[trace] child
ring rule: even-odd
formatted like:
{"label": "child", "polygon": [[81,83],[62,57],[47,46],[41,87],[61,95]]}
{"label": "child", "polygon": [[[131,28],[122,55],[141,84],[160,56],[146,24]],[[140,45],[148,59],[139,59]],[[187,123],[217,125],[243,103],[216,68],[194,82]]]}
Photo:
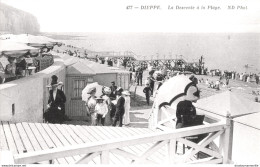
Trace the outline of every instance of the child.
{"label": "child", "polygon": [[151,94],[151,89],[149,84],[146,84],[146,86],[143,90],[143,92],[144,92],[146,96],[146,100],[149,107],[150,98]]}
{"label": "child", "polygon": [[97,124],[98,126],[100,119],[101,121],[102,126],[104,126],[105,121],[105,117],[108,112],[108,108],[107,105],[102,101],[105,100],[101,97],[97,98],[96,97],[97,103],[95,107],[95,111],[97,114]]}

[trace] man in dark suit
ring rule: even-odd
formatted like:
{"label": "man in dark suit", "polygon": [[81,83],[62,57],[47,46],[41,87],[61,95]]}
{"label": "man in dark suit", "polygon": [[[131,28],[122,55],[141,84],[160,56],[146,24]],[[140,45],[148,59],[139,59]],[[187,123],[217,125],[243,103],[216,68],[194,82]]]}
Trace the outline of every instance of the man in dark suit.
{"label": "man in dark suit", "polygon": [[115,81],[111,82],[112,86],[110,86],[111,91],[110,98],[113,100],[117,99],[116,98],[116,94],[117,86],[115,86],[115,82],[113,82]]}
{"label": "man in dark suit", "polygon": [[62,90],[58,89],[58,86],[62,83],[57,83],[58,77],[55,75],[52,76],[51,88],[52,88],[49,92],[49,96],[47,108],[48,108],[46,113],[44,113],[44,119],[50,123],[61,123],[64,121],[65,117],[65,105],[66,99],[65,95]]}
{"label": "man in dark suit", "polygon": [[116,111],[115,115],[113,119],[113,122],[112,126],[116,126],[118,120],[119,122],[119,127],[122,127],[122,123],[124,114],[125,113],[125,109],[124,104],[125,106],[125,100],[123,96],[122,98],[122,92],[123,90],[120,86],[117,90],[118,99],[117,102],[116,107]]}

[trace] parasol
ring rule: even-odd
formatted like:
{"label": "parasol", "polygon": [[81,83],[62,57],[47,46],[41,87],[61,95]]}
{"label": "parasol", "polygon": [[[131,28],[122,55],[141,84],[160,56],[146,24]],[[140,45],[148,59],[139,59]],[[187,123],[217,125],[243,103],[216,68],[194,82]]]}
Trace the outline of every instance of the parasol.
{"label": "parasol", "polygon": [[96,82],[92,83],[87,85],[86,86],[82,91],[82,100],[84,101],[88,101],[88,99],[90,96],[90,94],[88,93],[91,89],[96,88],[96,92],[95,96],[97,96],[97,97],[102,95],[102,90],[103,86],[100,85]]}
{"label": "parasol", "polygon": [[20,34],[18,35],[10,36],[10,39],[8,40],[20,43],[28,44],[26,45],[31,46],[41,48],[45,46],[48,47],[53,47],[54,45],[54,44],[50,42],[50,41],[45,38],[39,37],[41,36],[36,36],[28,34]]}
{"label": "parasol", "polygon": [[193,84],[192,82],[187,76],[179,75],[180,76],[175,76],[164,82],[157,92],[157,94],[155,100],[156,107],[160,108],[159,109],[163,106],[167,105],[172,106],[172,107],[177,105],[179,101],[184,100],[184,98],[186,95],[188,88]]}
{"label": "parasol", "polygon": [[29,51],[30,52],[38,52],[39,50],[40,49],[36,48],[29,46],[25,45],[27,44],[18,43],[13,41],[7,40],[0,40],[0,53],[1,53],[0,55],[4,53],[4,55],[14,55],[19,56],[23,55]]}

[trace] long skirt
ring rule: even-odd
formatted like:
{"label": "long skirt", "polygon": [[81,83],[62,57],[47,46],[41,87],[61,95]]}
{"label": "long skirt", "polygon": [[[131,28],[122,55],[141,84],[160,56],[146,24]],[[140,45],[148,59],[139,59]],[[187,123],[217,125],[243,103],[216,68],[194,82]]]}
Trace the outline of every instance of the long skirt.
{"label": "long skirt", "polygon": [[108,112],[105,117],[105,126],[109,126],[113,124],[112,123],[111,111],[108,111]]}
{"label": "long skirt", "polygon": [[126,125],[130,124],[130,116],[128,108],[127,110],[126,108],[123,120],[123,124]]}
{"label": "long skirt", "polygon": [[59,110],[54,108],[51,108],[47,109],[45,113],[44,112],[43,116],[46,122],[47,121],[49,123],[62,123],[64,120],[64,115],[62,110]]}

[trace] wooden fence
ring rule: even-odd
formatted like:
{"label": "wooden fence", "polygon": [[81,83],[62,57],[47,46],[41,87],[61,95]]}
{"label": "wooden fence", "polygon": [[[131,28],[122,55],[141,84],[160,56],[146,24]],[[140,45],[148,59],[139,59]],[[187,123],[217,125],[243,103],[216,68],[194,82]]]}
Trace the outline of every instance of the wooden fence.
{"label": "wooden fence", "polygon": [[[174,130],[158,132],[136,136],[96,142],[81,144],[59,148],[50,149],[14,155],[14,162],[20,164],[35,163],[55,159],[85,154],[76,162],[77,164],[90,162],[95,157],[100,156],[100,164],[109,164],[110,160],[110,154],[117,154],[126,159],[128,159],[127,163],[153,163],[153,159],[149,159],[149,156],[166,146],[166,159],[161,161],[164,163],[228,163],[228,142],[227,142],[229,134],[228,133],[229,126],[224,121],[211,124],[198,126]],[[141,154],[139,155],[134,154],[127,150],[127,146],[141,145],[139,144],[151,143],[150,147]],[[209,133],[209,135],[199,143],[194,143],[185,139],[186,137],[205,133]],[[176,142],[180,142],[191,148],[183,155],[181,157],[176,153]],[[191,161],[191,160],[199,151],[209,156],[207,158]],[[211,142],[218,137],[220,137],[220,147],[218,147]]]}

